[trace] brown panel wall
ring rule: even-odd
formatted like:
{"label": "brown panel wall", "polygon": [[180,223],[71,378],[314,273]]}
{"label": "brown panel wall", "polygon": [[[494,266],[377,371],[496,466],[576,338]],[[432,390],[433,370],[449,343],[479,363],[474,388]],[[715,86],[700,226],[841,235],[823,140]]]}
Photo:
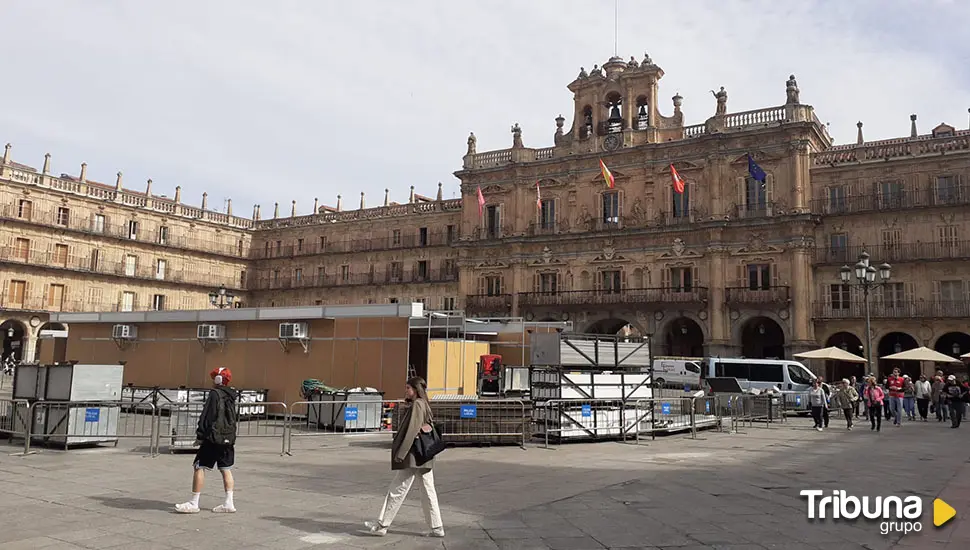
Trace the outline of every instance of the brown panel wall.
{"label": "brown panel wall", "polygon": [[209,342],[204,350],[196,338],[197,323],[138,323],[138,341],[122,350],[110,339],[112,324],[72,324],[67,345],[67,359],[87,363],[113,363],[126,360],[125,382],[139,386],[180,387],[207,387],[211,382],[207,374],[216,367],[229,367],[233,373],[232,386],[241,389],[268,389],[270,401],[294,402],[301,399],[299,393],[302,381],[313,377],[335,387],[369,386],[384,390],[388,399],[402,398],[407,371],[408,320],[400,318],[364,319],[312,320],[308,322],[311,340],[307,354],[298,343],[290,342],[286,353],[277,340],[279,321],[226,322],[228,340],[224,346]]}

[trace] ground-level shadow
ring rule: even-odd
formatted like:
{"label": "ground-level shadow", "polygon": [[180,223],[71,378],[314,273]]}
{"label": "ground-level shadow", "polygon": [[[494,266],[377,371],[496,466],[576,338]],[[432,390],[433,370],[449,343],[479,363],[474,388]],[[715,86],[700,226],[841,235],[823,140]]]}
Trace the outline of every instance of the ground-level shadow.
{"label": "ground-level shadow", "polygon": [[[323,532],[333,534],[343,534],[358,537],[370,537],[364,531],[364,526],[363,521],[356,523],[352,523],[336,521],[324,521],[309,519],[302,517],[283,517],[265,516],[260,519],[277,522],[283,526],[311,534]],[[404,530],[395,528],[391,534],[411,536],[423,536],[424,532]]]}
{"label": "ground-level shadow", "polygon": [[99,502],[103,505],[112,508],[134,510],[153,510],[169,512],[174,512],[174,506],[172,503],[156,500],[125,497],[113,497],[91,496],[91,499]]}

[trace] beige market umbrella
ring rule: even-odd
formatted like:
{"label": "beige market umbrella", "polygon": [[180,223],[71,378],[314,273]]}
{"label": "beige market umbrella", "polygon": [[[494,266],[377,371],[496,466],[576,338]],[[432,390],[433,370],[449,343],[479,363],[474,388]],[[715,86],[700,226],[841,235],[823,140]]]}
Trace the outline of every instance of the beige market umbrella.
{"label": "beige market umbrella", "polygon": [[816,350],[795,354],[794,357],[802,359],[813,359],[839,361],[862,364],[867,363],[866,359],[851,353],[839,347],[833,346]]}
{"label": "beige market umbrella", "polygon": [[961,359],[970,359],[970,353],[967,353],[960,356]]}
{"label": "beige market umbrella", "polygon": [[908,350],[882,357],[881,359],[891,360],[914,361],[922,361],[948,363],[960,362],[958,359],[948,356],[924,346],[917,348]]}

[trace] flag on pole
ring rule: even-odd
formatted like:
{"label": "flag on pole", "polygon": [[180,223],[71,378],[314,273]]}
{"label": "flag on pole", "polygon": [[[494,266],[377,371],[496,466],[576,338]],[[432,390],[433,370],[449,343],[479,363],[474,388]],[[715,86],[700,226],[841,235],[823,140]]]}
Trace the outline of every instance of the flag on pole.
{"label": "flag on pole", "polygon": [[670,166],[672,181],[673,190],[679,194],[683,194],[685,190],[685,181],[679,174],[676,170],[672,163]]}
{"label": "flag on pole", "polygon": [[600,160],[600,167],[602,175],[606,183],[611,190],[615,187],[615,181],[614,177],[601,158]]}
{"label": "flag on pole", "polygon": [[536,202],[537,210],[541,211],[542,206],[539,181],[537,181],[536,184],[536,197],[537,195]]}
{"label": "flag on pole", "polygon": [[749,174],[751,178],[764,184],[766,183],[766,174],[762,168],[754,161],[750,154],[747,154],[748,166]]}
{"label": "flag on pole", "polygon": [[484,207],[486,203],[485,199],[482,193],[481,187],[479,185],[477,191],[477,198],[479,209],[479,216],[481,217],[483,214]]}

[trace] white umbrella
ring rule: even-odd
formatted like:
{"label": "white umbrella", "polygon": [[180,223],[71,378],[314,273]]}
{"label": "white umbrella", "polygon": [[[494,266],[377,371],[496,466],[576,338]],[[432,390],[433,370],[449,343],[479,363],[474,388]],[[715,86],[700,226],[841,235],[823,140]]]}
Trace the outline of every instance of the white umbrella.
{"label": "white umbrella", "polygon": [[960,356],[961,359],[970,359],[970,353],[967,353]]}
{"label": "white umbrella", "polygon": [[794,357],[804,359],[814,359],[839,361],[864,364],[868,362],[866,359],[851,353],[839,347],[830,347],[814,350],[793,355]]}
{"label": "white umbrella", "polygon": [[914,361],[922,361],[948,363],[961,362],[957,359],[946,355],[924,346],[918,348],[912,349],[882,357],[881,359],[891,360]]}

